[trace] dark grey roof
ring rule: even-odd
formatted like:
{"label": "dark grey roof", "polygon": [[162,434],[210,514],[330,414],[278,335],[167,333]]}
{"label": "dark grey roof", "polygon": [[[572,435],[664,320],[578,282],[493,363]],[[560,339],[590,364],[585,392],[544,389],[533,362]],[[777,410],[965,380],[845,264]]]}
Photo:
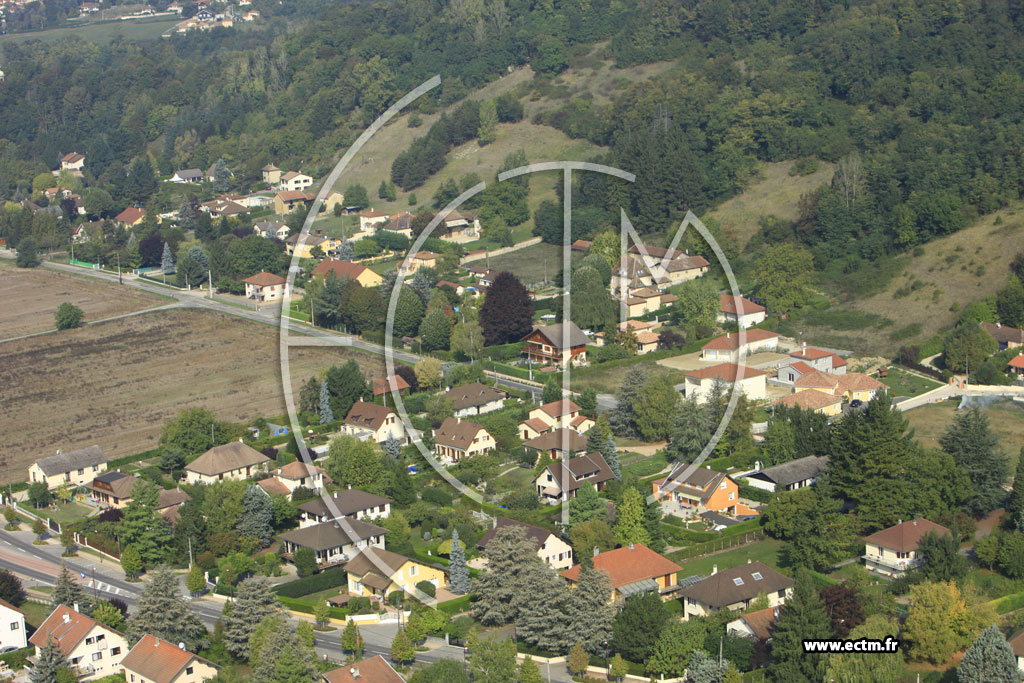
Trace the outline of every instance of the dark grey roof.
{"label": "dark grey roof", "polygon": [[566,333],[565,326],[568,326],[568,346],[573,347],[587,344],[588,340],[586,336],[574,322],[570,321],[569,322],[537,327],[535,331],[540,332],[551,344],[555,349],[563,349],[563,338]]}
{"label": "dark grey roof", "polygon": [[827,469],[829,456],[808,456],[777,465],[749,474],[745,478],[757,478],[772,482],[779,487],[784,487],[794,483],[803,481],[820,475]]}
{"label": "dark grey roof", "polygon": [[330,521],[281,534],[281,538],[298,546],[308,547],[314,550],[323,550],[353,544],[359,541],[386,534],[387,530],[378,526],[354,519],[345,519],[338,521]]}
{"label": "dark grey roof", "polygon": [[[382,505],[390,503],[390,499],[356,489],[349,489],[334,492],[331,497],[331,503],[335,505],[340,515],[345,516]],[[329,517],[333,515],[327,503],[321,498],[317,498],[296,506],[299,510],[318,517]]]}
{"label": "dark grey roof", "polygon": [[523,529],[527,538],[532,541],[536,549],[540,548],[553,533],[546,529],[515,520],[498,516],[495,525],[483,535],[476,545],[481,549],[485,548],[490,541],[496,534],[499,529],[508,526],[512,526]]}
{"label": "dark grey roof", "polygon": [[694,599],[716,609],[755,598],[760,594],[766,594],[790,588],[794,585],[794,580],[760,562],[752,562],[724,570],[680,590],[680,596]]}
{"label": "dark grey roof", "polygon": [[83,449],[61,453],[37,460],[36,463],[46,476],[51,476],[108,462],[108,458],[97,444]]}
{"label": "dark grey roof", "polygon": [[454,410],[462,410],[466,408],[482,406],[495,401],[504,400],[508,396],[507,392],[485,385],[479,382],[472,383],[453,387],[446,392],[445,397],[454,399]]}
{"label": "dark grey roof", "polygon": [[740,523],[740,521],[735,519],[729,518],[712,511],[706,511],[698,515],[716,525],[731,526]]}

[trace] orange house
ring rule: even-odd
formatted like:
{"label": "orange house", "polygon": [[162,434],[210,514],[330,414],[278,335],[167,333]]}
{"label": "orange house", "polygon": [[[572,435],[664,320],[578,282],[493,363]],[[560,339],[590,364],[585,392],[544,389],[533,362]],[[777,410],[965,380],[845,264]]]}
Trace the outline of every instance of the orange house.
{"label": "orange house", "polygon": [[712,470],[698,468],[687,477],[677,476],[672,482],[666,483],[668,476],[652,481],[654,499],[663,499],[678,507],[677,512],[687,516],[698,514],[708,511],[736,516],[758,515],[757,511],[739,502],[738,484],[726,474]]}

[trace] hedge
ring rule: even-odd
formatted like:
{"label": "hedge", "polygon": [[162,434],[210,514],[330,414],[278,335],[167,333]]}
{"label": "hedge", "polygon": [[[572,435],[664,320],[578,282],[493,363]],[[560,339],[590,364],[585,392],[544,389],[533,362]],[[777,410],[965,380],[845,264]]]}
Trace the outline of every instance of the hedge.
{"label": "hedge", "polygon": [[[292,598],[285,597],[278,595],[279,602],[291,611],[299,612],[312,615],[314,612],[314,606],[312,603]],[[329,607],[329,617],[341,620],[346,620],[349,615],[349,610],[333,606]]]}
{"label": "hedge", "polygon": [[276,586],[274,590],[278,595],[288,598],[298,598],[327,589],[347,585],[347,574],[342,567],[333,567],[313,575]]}
{"label": "hedge", "polygon": [[424,580],[417,583],[416,588],[423,592],[431,597],[435,597],[436,593],[436,587],[429,581]]}
{"label": "hedge", "polygon": [[0,660],[7,664],[11,671],[17,671],[25,667],[28,662],[28,657],[34,654],[34,647],[28,647],[23,649],[13,651],[0,656]]}
{"label": "hedge", "polygon": [[1002,597],[988,602],[986,605],[992,607],[997,614],[1004,614],[1024,607],[1024,592],[1019,592]]}
{"label": "hedge", "polygon": [[766,490],[743,484],[739,485],[739,496],[748,499],[763,503],[768,503],[772,501],[775,494]]}

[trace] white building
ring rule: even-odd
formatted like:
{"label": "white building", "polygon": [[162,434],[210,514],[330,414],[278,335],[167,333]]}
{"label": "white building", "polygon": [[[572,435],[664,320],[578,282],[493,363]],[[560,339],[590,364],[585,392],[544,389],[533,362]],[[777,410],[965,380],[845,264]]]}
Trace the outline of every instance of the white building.
{"label": "white building", "polygon": [[731,391],[729,384],[738,383],[739,390],[750,400],[762,400],[767,397],[766,380],[767,373],[761,370],[738,365],[732,362],[728,362],[687,372],[685,376],[684,393],[686,398],[695,397],[698,403],[705,403],[713,392],[716,383],[726,383],[725,391]]}
{"label": "white building", "polygon": [[209,484],[226,479],[245,480],[253,476],[256,472],[265,470],[270,459],[244,443],[240,440],[212,448],[185,466],[187,484],[204,483]]}
{"label": "white building", "polygon": [[128,650],[127,641],[124,635],[65,605],[58,605],[29,639],[29,643],[35,647],[34,658],[38,659],[43,647],[54,641],[60,652],[80,680],[88,681],[119,673],[121,662]]}
{"label": "white building", "polygon": [[25,626],[25,614],[12,604],[0,599],[0,650],[6,650],[10,648],[22,649],[27,647],[27,634]]}

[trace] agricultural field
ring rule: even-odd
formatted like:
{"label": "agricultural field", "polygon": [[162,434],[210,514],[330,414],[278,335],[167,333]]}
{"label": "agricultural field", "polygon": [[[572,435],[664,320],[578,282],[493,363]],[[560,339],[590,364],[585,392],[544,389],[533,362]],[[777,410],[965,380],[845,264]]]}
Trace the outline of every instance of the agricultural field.
{"label": "agricultural field", "polygon": [[[1008,400],[1000,400],[990,404],[984,409],[993,431],[998,435],[1001,448],[1009,455],[1011,462],[1015,464],[1024,441],[1024,405]],[[952,422],[960,402],[956,399],[926,405],[907,411],[905,415],[908,420],[917,440],[926,448],[939,448],[939,439]]]}
{"label": "agricultural field", "polygon": [[[27,466],[39,456],[98,443],[112,459],[155,447],[164,421],[187,407],[206,407],[223,420],[242,421],[285,414],[276,329],[208,311],[181,309],[146,314],[65,332],[61,334],[0,344],[0,386],[4,386],[4,399],[0,404],[0,424],[4,425],[6,468],[0,475],[2,481],[24,479]],[[293,348],[290,355],[292,387],[296,388],[316,371],[355,357],[368,377],[383,376],[383,359],[349,348]]]}
{"label": "agricultural field", "polygon": [[181,19],[176,17],[171,19],[161,18],[150,20],[123,20],[98,22],[40,31],[0,35],[0,49],[7,43],[21,43],[32,40],[38,40],[48,43],[72,37],[80,38],[84,41],[99,44],[106,44],[119,37],[131,40],[152,40],[158,38],[179,23]]}
{"label": "agricultural field", "polygon": [[54,313],[61,303],[69,302],[84,310],[84,321],[98,320],[158,306],[170,300],[135,289],[89,278],[42,268],[17,269],[10,260],[0,260],[0,299],[7,303],[0,309],[0,340],[54,329]]}

